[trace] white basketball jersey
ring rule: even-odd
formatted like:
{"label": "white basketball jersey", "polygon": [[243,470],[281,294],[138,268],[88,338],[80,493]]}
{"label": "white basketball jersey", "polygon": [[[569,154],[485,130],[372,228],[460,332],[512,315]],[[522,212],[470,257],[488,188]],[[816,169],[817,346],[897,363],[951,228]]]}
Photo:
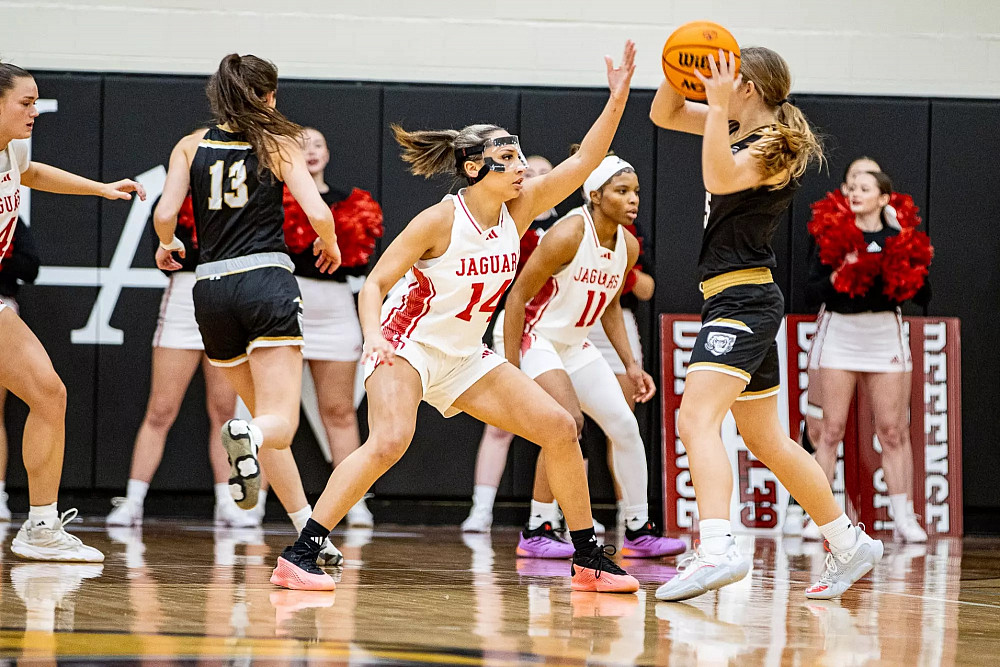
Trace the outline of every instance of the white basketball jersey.
{"label": "white basketball jersey", "polygon": [[584,235],[577,253],[569,264],[550,278],[539,292],[526,306],[525,329],[527,333],[535,332],[548,339],[567,345],[581,345],[591,329],[600,318],[621,287],[628,260],[628,253],[624,227],[618,227],[614,249],[605,248],[600,243],[589,209],[584,206],[572,210],[556,224],[574,215],[582,215],[584,219]]}
{"label": "white basketball jersey", "polygon": [[20,199],[20,167],[14,152],[14,144],[12,140],[5,149],[9,162],[9,168],[5,171],[0,171],[0,263],[9,254],[17,222]]}
{"label": "white basketball jersey", "polygon": [[449,246],[444,254],[436,258],[418,261],[399,284],[391,290],[381,311],[383,334],[390,342],[406,338],[437,349],[449,355],[468,356],[482,351],[482,338],[502,295],[514,281],[519,258],[520,238],[517,228],[506,207],[502,205],[498,224],[485,229],[472,217],[461,191],[456,195],[448,195],[444,198],[453,202],[455,210]]}

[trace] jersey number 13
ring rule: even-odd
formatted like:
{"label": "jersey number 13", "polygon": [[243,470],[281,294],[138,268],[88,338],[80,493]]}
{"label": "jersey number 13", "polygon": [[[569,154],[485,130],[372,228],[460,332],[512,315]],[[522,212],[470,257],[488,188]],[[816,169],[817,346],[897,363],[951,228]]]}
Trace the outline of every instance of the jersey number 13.
{"label": "jersey number 13", "polygon": [[224,201],[229,208],[240,208],[246,205],[248,201],[248,189],[245,182],[247,175],[244,160],[240,160],[232,164],[228,171],[228,175],[231,180],[230,184],[231,190],[223,193],[223,185],[225,164],[223,160],[218,160],[209,169],[211,177],[211,188],[208,206],[208,210],[220,210]]}

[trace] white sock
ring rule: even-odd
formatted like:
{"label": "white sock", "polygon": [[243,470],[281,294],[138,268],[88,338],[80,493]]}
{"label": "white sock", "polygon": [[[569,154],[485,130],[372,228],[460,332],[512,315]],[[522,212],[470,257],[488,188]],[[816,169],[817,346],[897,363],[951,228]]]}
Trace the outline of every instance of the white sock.
{"label": "white sock", "polygon": [[260,489],[258,492],[258,506],[263,507],[266,503],[268,492],[266,489]]}
{"label": "white sock", "polygon": [[857,543],[857,534],[852,523],[845,514],[841,514],[838,518],[829,523],[819,526],[821,532],[832,548],[842,551],[851,549]]}
{"label": "white sock", "polygon": [[644,503],[640,505],[630,506],[625,508],[626,526],[629,530],[637,530],[646,524],[649,519],[648,504]]}
{"label": "white sock", "polygon": [[228,482],[222,482],[213,484],[215,496],[215,501],[216,505],[222,505],[227,503],[231,498]]}
{"label": "white sock", "polygon": [[43,524],[51,526],[58,520],[57,503],[53,502],[52,504],[43,506],[30,506],[29,511],[29,520],[32,524],[37,525]]}
{"label": "white sock", "polygon": [[529,520],[528,525],[528,530],[534,530],[538,528],[547,521],[554,526],[558,518],[558,506],[556,500],[549,503],[544,503],[536,501],[532,499],[531,503]]}
{"label": "white sock", "polygon": [[720,555],[725,554],[728,549],[734,542],[731,532],[731,521],[724,519],[705,519],[699,521],[700,542],[702,550],[709,555]]}
{"label": "white sock", "polygon": [[308,504],[296,512],[288,513],[288,517],[292,522],[297,533],[301,533],[303,528],[311,516],[312,509],[311,505]]}
{"label": "white sock", "polygon": [[0,494],[3,494],[5,491],[5,480],[0,480]]}
{"label": "white sock", "polygon": [[474,485],[473,501],[474,507],[481,510],[492,512],[498,488],[487,485]]}
{"label": "white sock", "polygon": [[889,496],[890,505],[892,512],[892,517],[895,522],[904,522],[909,516],[907,495],[904,493],[902,494],[893,494]]}
{"label": "white sock", "polygon": [[258,449],[262,446],[263,440],[263,436],[262,431],[259,426],[252,423],[251,422],[248,426],[252,441]]}
{"label": "white sock", "polygon": [[128,500],[142,506],[149,487],[149,483],[134,479],[129,479],[127,484],[126,495]]}

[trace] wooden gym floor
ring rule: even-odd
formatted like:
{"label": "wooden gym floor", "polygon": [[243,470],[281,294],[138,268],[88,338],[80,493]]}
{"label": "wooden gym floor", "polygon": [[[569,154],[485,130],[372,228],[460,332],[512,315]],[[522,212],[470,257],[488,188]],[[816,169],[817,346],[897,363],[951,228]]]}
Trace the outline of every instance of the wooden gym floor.
{"label": "wooden gym floor", "polygon": [[293,538],[291,528],[276,523],[261,530],[214,529],[211,525],[150,521],[140,531],[75,524],[72,531],[109,555],[103,566],[22,562],[11,554],[8,545],[18,524],[6,530],[0,568],[0,664],[48,664],[373,665],[657,664],[686,665],[913,665],[998,664],[1000,660],[1000,539],[939,540],[926,546],[887,545],[886,556],[874,579],[864,581],[839,601],[811,602],[801,592],[823,570],[823,546],[796,540],[740,536],[741,547],[755,556],[752,578],[684,604],[656,602],[654,588],[673,574],[674,560],[624,562],[644,585],[638,595],[620,596],[570,592],[567,562],[515,558],[516,528],[495,529],[492,536],[464,536],[455,528],[380,527],[375,531],[338,531],[335,536],[348,560],[335,593],[283,591],[267,581],[279,549]]}

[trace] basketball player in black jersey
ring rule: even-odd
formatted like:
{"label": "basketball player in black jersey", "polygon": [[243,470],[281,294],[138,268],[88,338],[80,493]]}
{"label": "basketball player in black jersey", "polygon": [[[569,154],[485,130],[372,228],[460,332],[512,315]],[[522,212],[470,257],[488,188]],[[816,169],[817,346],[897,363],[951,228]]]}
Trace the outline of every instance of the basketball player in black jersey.
{"label": "basketball player in black jersey", "polygon": [[220,368],[255,417],[250,421],[231,419],[221,430],[231,465],[230,490],[238,505],[247,510],[257,504],[260,479],[258,448],[271,485],[282,498],[282,486],[302,488],[289,446],[298,425],[302,364],[301,300],[291,261],[285,252],[282,203],[283,181],[300,204],[319,236],[314,245],[317,268],[332,273],[340,263],[332,212],[323,201],[306,166],[299,141],[303,130],[275,109],[277,70],[273,64],[251,55],[226,55],[206,88],[217,125],[184,137],[172,151],[166,183],[153,221],[161,244],[157,254],[157,266],[168,271],[181,268],[172,253],[185,254],[183,245],[174,235],[178,212],[190,187],[201,254],[194,291],[195,314],[210,363]]}
{"label": "basketball player in black jersey", "polygon": [[[684,600],[745,578],[751,562],[738,551],[730,531],[731,467],[720,434],[723,419],[730,410],[749,450],[769,467],[809,514],[816,519],[831,547],[824,576],[805,592],[809,598],[835,598],[871,569],[882,556],[882,544],[851,523],[836,502],[820,466],[788,436],[778,420],[777,397],[780,381],[776,337],[784,312],[783,296],[770,275],[777,263],[771,240],[810,161],[822,159],[822,149],[801,112],[787,98],[792,83],[788,66],[778,54],[761,46],[742,49],[741,75],[736,76],[735,58],[720,51],[718,63],[711,59],[711,78],[699,76],[706,88],[708,105],[686,101],[664,81],[653,102],[650,117],[660,127],[703,135],[702,170],[709,204],[698,267],[705,301],[702,313],[703,325],[693,350],[678,420],[678,432],[687,452],[699,510],[701,545],[673,578],[656,590],[659,600]],[[730,136],[730,122],[735,121],[737,130]]]}

